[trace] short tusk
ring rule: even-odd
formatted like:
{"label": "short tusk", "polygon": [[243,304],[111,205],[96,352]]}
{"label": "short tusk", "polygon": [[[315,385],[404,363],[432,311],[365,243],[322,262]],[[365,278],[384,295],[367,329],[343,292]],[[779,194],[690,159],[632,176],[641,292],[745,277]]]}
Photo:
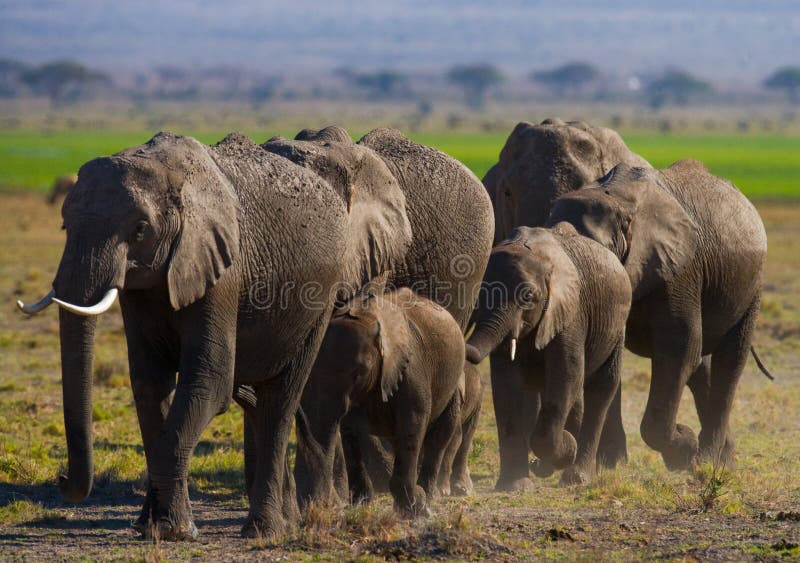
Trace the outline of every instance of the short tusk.
{"label": "short tusk", "polygon": [[25,305],[21,300],[17,300],[17,307],[26,314],[33,315],[38,313],[47,307],[52,304],[55,294],[55,290],[51,290],[48,294],[39,301],[31,305]]}
{"label": "short tusk", "polygon": [[517,342],[516,338],[512,338],[511,340],[510,347],[510,358],[512,362],[515,360]]}
{"label": "short tusk", "polygon": [[58,299],[54,297],[53,301],[57,303],[63,308],[78,315],[87,316],[92,316],[99,315],[107,311],[112,306],[118,295],[118,288],[109,289],[100,302],[92,306],[84,307],[71,304]]}

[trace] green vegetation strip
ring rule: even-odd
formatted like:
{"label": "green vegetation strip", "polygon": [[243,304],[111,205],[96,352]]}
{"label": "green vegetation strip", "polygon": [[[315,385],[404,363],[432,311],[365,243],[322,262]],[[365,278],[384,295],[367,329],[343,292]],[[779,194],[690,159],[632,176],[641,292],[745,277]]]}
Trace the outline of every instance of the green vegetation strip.
{"label": "green vegetation strip", "polygon": [[[630,147],[658,167],[664,167],[679,159],[691,157],[705,162],[712,172],[732,181],[749,196],[756,198],[800,198],[800,138],[775,135],[684,135],[636,133],[624,136]],[[81,164],[97,156],[110,154],[145,141],[152,135],[145,132],[100,131],[38,132],[0,131],[0,186],[5,187],[48,190],[56,175],[77,171]],[[438,148],[460,160],[481,177],[497,159],[507,134],[491,134],[447,132],[438,134],[421,134],[413,137],[418,141]],[[222,138],[225,133],[191,133],[203,142],[212,143]],[[254,140],[261,142],[273,135],[273,131],[246,131]]]}

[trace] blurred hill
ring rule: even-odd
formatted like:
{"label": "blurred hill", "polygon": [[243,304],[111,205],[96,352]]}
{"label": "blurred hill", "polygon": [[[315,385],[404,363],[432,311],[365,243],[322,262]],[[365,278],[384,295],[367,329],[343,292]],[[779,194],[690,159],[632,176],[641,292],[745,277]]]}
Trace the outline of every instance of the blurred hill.
{"label": "blurred hill", "polygon": [[58,58],[76,59],[114,74],[133,74],[159,66],[208,67],[232,65],[261,72],[302,74],[342,67],[436,71],[458,64],[487,61],[514,75],[580,59],[610,73],[659,72],[677,65],[719,84],[741,88],[757,84],[775,67],[797,63],[797,46],[800,41],[800,8],[795,0],[706,0],[698,2],[688,0],[550,1],[522,0],[487,1],[461,0],[341,1],[317,0],[288,2],[247,0],[232,2],[189,1],[161,2],[107,2],[103,0],[4,0],[0,5],[0,57],[38,63]]}

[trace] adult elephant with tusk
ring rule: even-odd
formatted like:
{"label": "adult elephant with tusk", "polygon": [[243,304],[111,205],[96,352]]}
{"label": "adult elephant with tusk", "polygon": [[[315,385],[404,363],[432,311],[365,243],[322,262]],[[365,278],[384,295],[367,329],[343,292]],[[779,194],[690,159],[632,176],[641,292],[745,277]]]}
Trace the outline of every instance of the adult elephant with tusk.
{"label": "adult elephant with tusk", "polygon": [[[194,539],[198,533],[192,521],[187,485],[189,458],[202,432],[215,415],[227,409],[233,396],[245,409],[245,471],[250,510],[242,532],[248,536],[274,537],[283,533],[298,513],[287,463],[287,444],[292,421],[336,298],[355,292],[375,277],[390,275],[390,285],[453,279],[448,265],[455,256],[468,255],[477,267],[453,289],[476,295],[491,245],[492,220],[490,203],[478,180],[461,165],[428,147],[418,148],[404,163],[405,176],[399,179],[376,151],[343,138],[326,146],[328,161],[346,172],[346,182],[319,174],[234,133],[211,148],[189,138],[161,132],[146,144],[85,164],[62,209],[67,240],[50,296],[22,310],[34,314],[50,303],[59,304],[65,423],[69,457],[68,474],[59,485],[66,501],[80,502],[92,488],[91,379],[96,315],[107,309],[118,294],[124,320],[132,385],[147,463],[149,489],[136,528],[146,530],[155,525],[161,539]],[[465,298],[446,307],[465,327],[474,303]],[[461,217],[447,225],[426,216],[447,209]],[[414,145],[395,131],[381,134]],[[417,233],[413,227],[419,224],[436,226]],[[468,237],[461,231],[462,224],[473,226]],[[310,151],[324,144],[307,140]]]}

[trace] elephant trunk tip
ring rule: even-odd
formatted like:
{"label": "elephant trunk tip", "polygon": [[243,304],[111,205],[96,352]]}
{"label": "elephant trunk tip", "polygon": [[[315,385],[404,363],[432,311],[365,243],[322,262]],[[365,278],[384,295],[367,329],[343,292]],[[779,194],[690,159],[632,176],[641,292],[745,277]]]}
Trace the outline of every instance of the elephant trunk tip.
{"label": "elephant trunk tip", "polygon": [[66,502],[75,504],[81,502],[87,498],[92,490],[93,482],[91,475],[86,479],[71,479],[64,475],[59,475],[58,480],[59,489],[62,497]]}
{"label": "elephant trunk tip", "polygon": [[467,343],[465,347],[466,355],[466,359],[471,363],[476,365],[480,363],[484,358],[486,354],[482,354],[478,348],[468,343]]}

